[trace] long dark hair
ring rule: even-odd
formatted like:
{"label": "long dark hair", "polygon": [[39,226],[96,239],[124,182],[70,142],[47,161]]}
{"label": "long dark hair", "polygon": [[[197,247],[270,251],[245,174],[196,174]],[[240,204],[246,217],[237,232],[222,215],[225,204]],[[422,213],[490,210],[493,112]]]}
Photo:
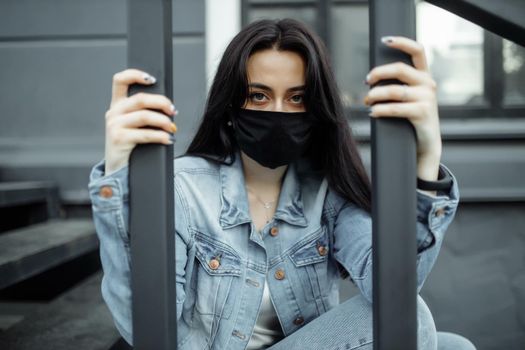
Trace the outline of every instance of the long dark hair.
{"label": "long dark hair", "polygon": [[248,94],[248,84],[246,64],[250,55],[257,51],[272,48],[277,50],[297,52],[304,60],[306,65],[305,78],[305,107],[318,121],[313,134],[311,145],[307,154],[313,164],[322,170],[328,181],[330,187],[342,196],[367,211],[371,211],[371,199],[370,182],[364,167],[343,110],[339,91],[329,61],[326,48],[320,38],[300,22],[292,19],[262,20],[250,24],[237,34],[225,50],[209,93],[202,122],[186,153],[203,157],[224,163],[229,159],[233,161],[238,146],[232,128],[226,124],[231,117],[230,108],[237,109],[244,105]]}

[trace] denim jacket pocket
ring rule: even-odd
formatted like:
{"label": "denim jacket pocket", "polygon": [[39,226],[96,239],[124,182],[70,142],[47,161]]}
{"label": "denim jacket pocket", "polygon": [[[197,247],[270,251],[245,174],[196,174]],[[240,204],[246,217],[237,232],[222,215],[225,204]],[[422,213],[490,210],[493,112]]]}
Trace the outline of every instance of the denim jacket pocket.
{"label": "denim jacket pocket", "polygon": [[295,271],[304,292],[305,299],[309,302],[327,295],[330,291],[330,282],[328,276],[328,269],[329,241],[326,229],[323,227],[311,234],[291,248],[289,256],[296,268]]}
{"label": "denim jacket pocket", "polygon": [[195,294],[195,310],[202,315],[212,315],[227,319],[229,318],[233,309],[235,298],[229,297],[233,280],[241,275],[241,260],[238,254],[228,245],[201,233],[197,232],[195,236],[196,255],[194,273],[191,284]]}

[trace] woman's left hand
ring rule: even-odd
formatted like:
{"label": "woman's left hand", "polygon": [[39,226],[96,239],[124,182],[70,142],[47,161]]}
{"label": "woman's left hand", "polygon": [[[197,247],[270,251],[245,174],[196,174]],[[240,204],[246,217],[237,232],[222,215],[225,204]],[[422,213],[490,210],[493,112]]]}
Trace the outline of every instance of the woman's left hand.
{"label": "woman's left hand", "polygon": [[407,118],[415,128],[417,139],[417,157],[418,177],[424,180],[431,181],[437,180],[442,148],[436,93],[436,84],[429,71],[423,46],[415,41],[404,37],[393,36],[382,38],[382,42],[389,47],[401,50],[411,56],[414,67],[402,62],[387,64],[376,67],[370,71],[366,78],[366,83],[372,86],[381,80],[396,79],[407,85],[390,85],[376,86],[370,89],[365,99],[365,104],[370,105],[370,117],[400,117]]}

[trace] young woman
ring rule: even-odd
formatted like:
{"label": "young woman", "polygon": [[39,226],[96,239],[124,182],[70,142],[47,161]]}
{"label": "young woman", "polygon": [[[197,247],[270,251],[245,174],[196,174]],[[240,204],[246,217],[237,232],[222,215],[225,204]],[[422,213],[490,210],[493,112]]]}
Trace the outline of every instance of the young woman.
{"label": "young woman", "polygon": [[[265,20],[250,24],[234,38],[224,53],[211,88],[202,122],[185,155],[175,160],[176,252],[176,277],[178,336],[178,349],[372,349],[372,280],[370,198],[370,184],[346,119],[325,48],[318,37],[297,21],[286,19],[278,21]],[[176,127],[168,117],[177,114],[172,102],[164,96],[148,94],[126,95],[130,84],[154,84],[156,79],[144,72],[129,69],[114,75],[112,101],[106,116],[106,160],[95,166],[91,174],[90,189],[104,272],[102,293],[120,332],[127,342],[132,343],[131,308],[127,165],[130,152],[137,143],[171,143]],[[422,180],[445,183],[440,191],[418,191],[417,260],[418,288],[422,286],[437,257],[445,232],[455,213],[458,202],[458,188],[453,175],[440,163],[441,143],[434,82],[429,73],[422,47],[414,41],[401,37],[386,37],[384,44],[412,55],[414,67],[399,63],[375,67],[365,78],[371,86],[384,79],[398,79],[407,85],[373,87],[366,98],[371,117],[402,116],[411,120],[417,134],[417,175]],[[418,301],[419,349],[473,349],[469,341],[459,336],[436,332],[431,313],[420,297]],[[362,293],[339,305],[339,280],[349,276]]]}

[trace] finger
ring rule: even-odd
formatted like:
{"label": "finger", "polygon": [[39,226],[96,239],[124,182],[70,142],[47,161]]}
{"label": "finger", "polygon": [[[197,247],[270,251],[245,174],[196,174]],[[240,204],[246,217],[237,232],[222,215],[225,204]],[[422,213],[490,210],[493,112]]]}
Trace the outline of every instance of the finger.
{"label": "finger", "polygon": [[416,69],[428,72],[429,69],[423,45],[411,39],[405,37],[395,36],[388,36],[381,39],[384,44],[390,47],[403,51],[411,56],[413,64]]}
{"label": "finger", "polygon": [[372,105],[379,102],[394,101],[410,102],[433,98],[432,97],[431,93],[426,89],[419,86],[411,86],[405,85],[393,84],[391,85],[377,86],[369,90],[369,91],[364,100],[365,104]]}
{"label": "finger", "polygon": [[146,129],[128,129],[123,133],[124,142],[135,144],[155,143],[168,144],[172,144],[172,138],[170,133],[160,130],[150,129],[144,128]]}
{"label": "finger", "polygon": [[163,112],[167,115],[171,116],[176,114],[175,106],[172,103],[168,98],[162,95],[156,94],[142,93],[138,93],[134,95],[119,101],[112,109],[112,115],[124,114],[144,109],[150,109],[159,110]]}
{"label": "finger", "polygon": [[156,78],[142,71],[135,69],[127,69],[115,74],[113,77],[112,94],[112,98],[111,105],[117,103],[118,101],[127,97],[129,85],[137,83],[140,84],[151,85],[156,82]]}
{"label": "finger", "polygon": [[397,62],[379,66],[372,69],[366,78],[366,82],[372,86],[381,80],[392,79],[396,79],[410,85],[430,85],[434,84],[430,75],[426,72],[421,71],[403,62]]}
{"label": "finger", "polygon": [[131,128],[152,127],[159,128],[171,133],[177,132],[177,128],[170,118],[163,114],[148,110],[141,110],[130,113],[122,115],[118,120],[118,124],[125,128]]}
{"label": "finger", "polygon": [[417,102],[411,102],[407,103],[385,103],[377,104],[371,107],[369,115],[372,117],[394,117],[407,118],[412,120],[416,120],[422,117],[425,113],[422,104]]}

